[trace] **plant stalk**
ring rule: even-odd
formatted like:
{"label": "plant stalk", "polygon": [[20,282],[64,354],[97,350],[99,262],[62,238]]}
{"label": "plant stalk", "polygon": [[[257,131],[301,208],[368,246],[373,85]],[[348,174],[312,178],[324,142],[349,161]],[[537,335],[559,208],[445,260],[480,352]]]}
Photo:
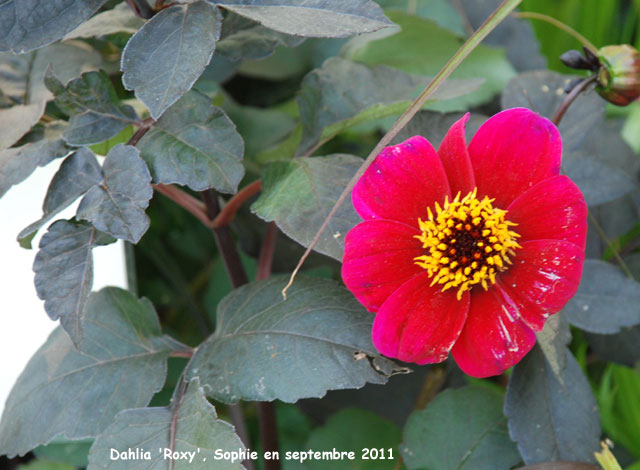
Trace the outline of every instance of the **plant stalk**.
{"label": "plant stalk", "polygon": [[[279,452],[279,447],[275,409],[273,402],[257,402],[258,418],[259,422],[260,434],[263,452]],[[257,276],[257,280],[263,280],[268,278],[271,273],[275,249],[275,244],[278,232],[277,227],[274,222],[270,222],[267,226],[267,230],[261,247],[258,264]],[[280,470],[281,466],[280,459],[264,459],[264,466],[265,470]]]}
{"label": "plant stalk", "polygon": [[573,37],[585,47],[591,50],[596,56],[598,50],[596,46],[591,43],[588,39],[566,24],[550,16],[544,14],[533,12],[516,12],[511,15],[515,17],[525,19],[534,19],[546,22],[567,33]]}

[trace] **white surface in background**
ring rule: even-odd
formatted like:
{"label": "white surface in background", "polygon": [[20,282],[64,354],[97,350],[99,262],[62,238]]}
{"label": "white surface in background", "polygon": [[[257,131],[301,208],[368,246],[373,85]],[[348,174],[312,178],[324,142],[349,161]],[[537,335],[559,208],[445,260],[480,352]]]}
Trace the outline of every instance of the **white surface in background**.
{"label": "white surface in background", "polygon": [[[44,302],[38,299],[34,285],[33,262],[41,236],[52,221],[44,226],[32,242],[33,250],[27,250],[20,247],[16,240],[17,234],[25,227],[42,216],[42,203],[50,181],[62,161],[57,160],[44,168],[39,168],[24,182],[10,189],[0,200],[0,384],[0,414],[4,408],[5,401],[13,385],[30,358],[43,343],[59,322],[52,322],[44,310]],[[126,288],[126,279],[123,246],[121,242],[94,249],[94,291],[109,284]],[[53,219],[73,218],[78,202]]]}

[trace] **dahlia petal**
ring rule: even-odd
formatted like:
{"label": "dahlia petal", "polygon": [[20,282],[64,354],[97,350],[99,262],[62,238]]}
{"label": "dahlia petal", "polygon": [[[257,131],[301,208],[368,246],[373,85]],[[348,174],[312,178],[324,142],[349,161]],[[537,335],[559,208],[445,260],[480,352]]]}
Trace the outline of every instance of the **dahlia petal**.
{"label": "dahlia petal", "polygon": [[507,220],[519,224],[514,229],[521,237],[518,242],[543,239],[551,239],[568,241],[584,249],[586,243],[587,225],[587,207],[583,195],[575,184],[565,174],[543,180],[516,198],[507,209],[508,211]]}
{"label": "dahlia petal", "polygon": [[446,195],[450,195],[449,185],[440,158],[429,142],[423,137],[415,136],[400,144],[385,148],[376,158],[355,186],[352,193],[352,200],[355,209],[363,219],[390,219],[406,223],[412,226],[417,226],[418,218],[426,218],[426,209],[436,201],[441,203]]}
{"label": "dahlia petal", "polygon": [[515,306],[520,312],[521,318],[532,328],[536,331],[540,331],[549,315],[556,313],[561,310],[571,297],[576,293],[581,278],[584,259],[584,249],[572,243],[561,240],[535,240],[522,243],[522,248],[517,250],[512,260],[513,264],[508,270],[498,276],[497,282],[513,301]]}
{"label": "dahlia petal", "polygon": [[375,317],[372,332],[373,343],[383,355],[404,361],[420,364],[441,362],[445,359],[463,327],[469,307],[469,291],[463,293],[461,300],[457,300],[455,289],[442,292],[439,285],[430,287],[431,279],[426,271],[406,282],[386,300]]}
{"label": "dahlia petal", "polygon": [[562,146],[560,135],[555,125],[548,120],[525,108],[515,108],[500,112],[492,117],[481,126],[473,138],[469,146],[469,152],[479,196],[488,196],[495,199],[494,206],[505,209],[519,195],[537,183],[549,177],[558,175],[560,170]]}
{"label": "dahlia petal", "polygon": [[459,120],[453,124],[445,136],[438,150],[439,155],[448,178],[452,195],[456,195],[459,191],[463,197],[475,188],[475,179],[465,139],[465,125],[469,118],[469,112]]}
{"label": "dahlia petal", "polygon": [[425,271],[414,263],[414,258],[424,254],[421,242],[414,237],[421,233],[417,228],[395,221],[381,219],[377,220],[366,221],[354,227],[345,237],[345,248],[342,269],[342,278],[347,287],[365,307],[371,311],[377,311],[386,299],[405,282],[416,275]]}
{"label": "dahlia petal", "polygon": [[471,295],[471,303],[468,316],[463,329],[451,352],[459,367],[467,374],[474,377],[482,378],[500,374],[519,361],[535,345],[536,337],[535,332],[523,322],[509,303],[505,303],[500,291],[496,286],[491,286],[488,291],[475,288]]}

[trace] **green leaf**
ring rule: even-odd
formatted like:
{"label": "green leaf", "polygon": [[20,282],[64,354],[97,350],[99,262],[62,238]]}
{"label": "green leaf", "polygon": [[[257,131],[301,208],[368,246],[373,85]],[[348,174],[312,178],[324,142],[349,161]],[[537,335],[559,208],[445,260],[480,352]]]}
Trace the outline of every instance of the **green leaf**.
{"label": "green leaf", "polygon": [[[636,157],[620,136],[620,132],[605,121],[603,100],[594,92],[584,94],[569,108],[559,126],[563,142],[563,168],[565,173],[579,186],[585,197],[586,202],[591,206],[602,204],[616,199],[638,187],[630,175],[637,173],[640,163]],[[504,109],[514,107],[527,107],[550,119],[562,102],[565,95],[564,88],[575,78],[548,71],[525,72],[511,80],[503,92],[502,105]]]}
{"label": "green leaf", "polygon": [[403,457],[408,469],[428,468],[432,470],[492,470],[498,468],[510,468],[520,461],[516,446],[509,438],[506,428],[506,419],[502,413],[503,395],[487,387],[467,386],[459,389],[449,389],[442,392],[423,410],[414,412],[409,418],[404,429],[404,440],[401,448]]}
{"label": "green leaf", "polygon": [[221,109],[211,105],[209,98],[198,92],[192,91],[167,110],[162,117],[138,143],[142,158],[147,162],[155,183],[186,185],[197,192],[212,188],[224,193],[235,193],[245,171],[241,163],[244,150],[244,144],[234,125]]}
{"label": "green leaf", "polygon": [[116,92],[105,71],[84,73],[64,86],[53,74],[53,69],[49,68],[45,77],[45,83],[49,90],[56,96],[55,103],[64,112],[71,117],[68,127],[63,134],[65,141],[71,145],[89,145],[105,141],[121,132],[127,126],[137,122],[138,118],[133,108],[127,105],[120,104]]}
{"label": "green leaf", "polygon": [[531,352],[519,363],[515,366],[508,385],[505,406],[505,413],[509,419],[509,431],[511,436],[518,444],[518,448],[525,464],[559,460],[594,462],[593,452],[599,450],[600,422],[597,406],[588,381],[572,354],[567,349],[567,361],[560,377],[556,375],[539,346],[534,346]]}
{"label": "green leaf", "polygon": [[27,105],[16,105],[9,108],[0,109],[0,129],[2,129],[2,133],[0,133],[0,151],[12,146],[22,137],[38,122],[44,111],[44,102]]}
{"label": "green leaf", "polygon": [[[378,416],[373,412],[353,408],[340,411],[332,415],[323,426],[313,430],[306,444],[302,449],[312,449],[316,451],[330,451],[353,452],[356,459],[318,460],[310,460],[305,463],[305,467],[310,470],[330,469],[335,470],[390,470],[394,469],[399,457],[397,448],[402,438],[401,431],[391,422]],[[366,458],[362,458],[366,448],[370,450]]]}
{"label": "green leaf", "polygon": [[601,380],[597,395],[600,408],[604,433],[609,436],[615,441],[625,446],[636,458],[640,458],[640,429],[637,425],[640,421],[640,378],[640,372],[630,368],[609,364],[606,369]]}
{"label": "green leaf", "polygon": [[92,187],[100,182],[102,178],[101,168],[94,154],[86,148],[81,148],[65,159],[49,185],[43,206],[43,217],[29,225],[20,232],[17,238],[23,248],[31,249],[31,241],[38,230],[57,214],[68,206]]}
{"label": "green leaf", "polygon": [[[386,38],[366,42],[361,47],[348,47],[346,56],[350,59],[370,65],[386,65],[408,73],[426,76],[435,76],[462,45],[464,38],[438,26],[432,21],[413,16],[403,12],[389,12],[389,18],[401,27],[401,31]],[[503,51],[479,44],[450,77],[461,79],[484,79],[482,86],[477,90],[449,103],[440,103],[430,108],[439,110],[459,110],[486,102],[501,91],[515,72],[512,66],[507,60]],[[355,46],[361,45],[354,42]]]}
{"label": "green leaf", "polygon": [[228,10],[256,21],[268,28],[284,33],[308,37],[343,37],[378,30],[392,25],[379,6],[371,0],[354,0],[347,2],[340,0],[307,0],[303,2],[296,0],[208,0]]}
{"label": "green leaf", "polygon": [[[362,163],[361,159],[355,156],[338,154],[324,157],[296,158],[288,162],[275,162],[267,167],[262,180],[262,192],[258,200],[252,205],[251,210],[265,221],[275,221],[280,229],[287,235],[302,245],[307,247],[335,203],[339,195],[335,189],[345,187]],[[329,226],[315,247],[317,251],[341,261],[344,248],[344,237],[351,228],[362,221],[353,208],[349,200],[343,204],[331,221]]]}
{"label": "green leaf", "polygon": [[[429,80],[424,77],[412,76],[385,66],[370,67],[339,58],[330,58],[323,64],[322,68],[312,71],[304,78],[298,101],[303,128],[303,139],[298,151],[299,155],[306,154],[321,142],[354,125],[379,118],[402,113],[408,106],[419,90],[423,88]],[[463,82],[455,81],[445,82],[432,97],[431,100],[444,100],[467,93],[480,85],[480,80],[468,80]]]}
{"label": "green leaf", "polygon": [[0,424],[0,453],[10,456],[23,455],[35,446],[48,443],[55,437],[61,435],[69,439],[81,439],[98,435],[112,422],[116,413],[127,408],[146,406],[155,392],[161,388],[165,379],[167,357],[171,351],[185,349],[183,345],[161,334],[160,326],[152,305],[145,299],[139,300],[120,288],[105,288],[89,298],[84,323],[85,337],[80,350],[76,349],[65,332],[58,327],[31,359],[10,393]]}
{"label": "green leaf", "polygon": [[[211,469],[228,470],[244,470],[241,461],[221,460],[215,453],[239,452],[244,450],[244,446],[231,425],[218,419],[215,408],[208,402],[196,378],[189,385],[181,400],[172,402],[169,407],[158,407],[126,410],[118,414],[114,423],[107,428],[96,440],[89,455],[89,465],[87,470],[107,469],[114,470],[141,470],[170,468],[170,460],[164,458],[164,451],[173,449],[181,458],[174,460],[173,469],[207,470]],[[149,452],[149,459],[120,460],[111,458],[113,449],[126,453],[128,449],[138,449]],[[175,429],[175,447],[171,446],[172,429]]]}
{"label": "green leaf", "polygon": [[123,51],[122,59],[123,83],[128,90],[135,90],[135,94],[148,108],[152,117],[157,119],[174,103],[191,88],[211,59],[219,36],[222,18],[218,9],[204,0],[200,0],[192,3],[174,5],[159,12],[132,37]]}
{"label": "green leaf", "polygon": [[40,241],[39,250],[34,260],[35,286],[39,298],[45,301],[45,310],[52,320],[60,319],[61,324],[76,346],[80,346],[84,336],[83,326],[85,314],[85,307],[93,282],[93,266],[92,249],[96,246],[109,244],[114,240],[85,223],[78,224],[60,219],[50,226],[47,232]]}
{"label": "green leaf", "polygon": [[137,243],[149,227],[150,222],[145,212],[153,193],[150,183],[151,177],[144,161],[140,158],[138,149],[127,145],[119,144],[107,153],[103,166],[103,184],[93,186],[82,199],[77,211],[77,217],[90,222],[98,229],[115,237]]}
{"label": "green leaf", "polygon": [[582,329],[593,333],[606,334],[618,333],[624,327],[628,327],[640,324],[640,283],[629,278],[617,267],[604,261],[589,259],[585,261],[582,278],[578,291],[574,297],[570,300],[563,310],[572,324]]}
{"label": "green leaf", "polygon": [[44,166],[53,160],[67,155],[69,149],[62,139],[58,138],[63,127],[60,123],[56,122],[47,128],[52,132],[47,131],[44,139],[33,143],[29,143],[19,147],[15,147],[8,149],[0,150],[0,198],[13,186],[25,180],[38,166]]}
{"label": "green leaf", "polygon": [[66,35],[64,39],[67,40],[77,38],[89,38],[108,35],[118,33],[128,33],[133,34],[144,25],[144,21],[134,13],[133,9],[125,2],[116,5],[112,10],[107,10],[97,14]]}
{"label": "green leaf", "polygon": [[61,38],[90,17],[107,0],[71,0],[64,2],[42,2],[38,0],[7,0],[0,5],[0,51],[6,51],[10,50],[16,53],[23,53],[44,46]]}
{"label": "green leaf", "polygon": [[199,377],[208,396],[224,402],[234,402],[238,400],[267,401],[278,399],[287,402],[294,402],[301,398],[323,396],[329,389],[361,388],[365,383],[384,383],[397,369],[392,362],[380,356],[372,345],[370,337],[372,317],[353,297],[349,292],[332,280],[298,277],[284,300],[281,292],[289,276],[278,275],[264,281],[254,282],[233,291],[218,306],[216,332],[199,346],[186,371],[187,378]]}

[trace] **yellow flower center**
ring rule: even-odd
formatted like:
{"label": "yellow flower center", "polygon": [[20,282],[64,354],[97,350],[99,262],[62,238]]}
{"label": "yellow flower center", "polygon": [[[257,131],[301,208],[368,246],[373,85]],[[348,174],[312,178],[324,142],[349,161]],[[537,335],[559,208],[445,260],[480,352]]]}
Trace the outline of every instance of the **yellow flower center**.
{"label": "yellow flower center", "polygon": [[449,202],[446,196],[443,207],[435,203],[436,215],[428,208],[428,220],[419,219],[419,226],[422,234],[416,236],[423,244],[428,254],[414,258],[415,263],[428,271],[432,279],[431,285],[443,284],[442,291],[452,288],[458,288],[457,297],[459,301],[463,293],[476,284],[481,284],[486,291],[489,285],[496,283],[496,274],[504,269],[512,262],[508,259],[520,245],[515,240],[520,236],[509,228],[518,225],[504,219],[507,211],[492,207],[493,200],[486,196],[481,199],[477,199],[477,188],[461,199],[459,192],[453,201]]}

